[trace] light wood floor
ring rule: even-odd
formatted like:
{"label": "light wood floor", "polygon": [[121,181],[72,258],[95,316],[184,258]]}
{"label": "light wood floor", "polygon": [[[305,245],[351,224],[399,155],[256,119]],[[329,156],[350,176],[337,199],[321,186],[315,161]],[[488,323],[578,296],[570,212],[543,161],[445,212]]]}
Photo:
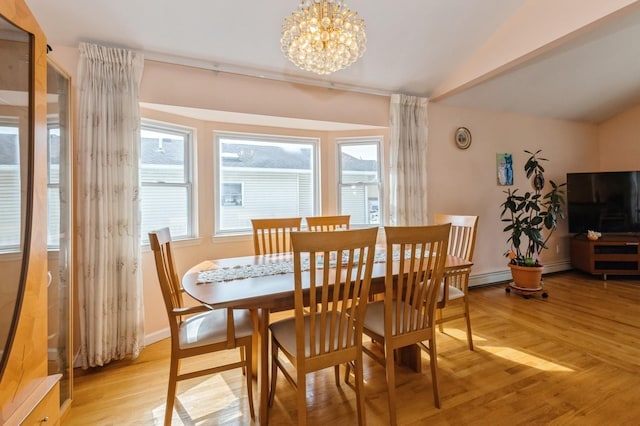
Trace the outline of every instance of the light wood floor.
{"label": "light wood floor", "polygon": [[[640,424],[640,279],[603,279],[578,273],[569,272],[546,276],[544,282],[550,298],[525,298],[504,292],[504,285],[473,289],[470,296],[475,352],[467,349],[462,321],[450,323],[437,338],[441,409],[434,408],[427,356],[423,356],[423,374],[416,374],[402,367],[397,368],[398,423],[402,425],[544,425],[635,425]],[[170,343],[166,340],[146,347],[137,360],[119,362],[94,371],[76,373],[73,405],[63,425],[153,425],[162,423],[169,365]],[[174,425],[251,425],[242,373],[237,370],[206,378],[194,379],[178,386],[178,411],[174,410]],[[312,376],[307,389],[311,424],[339,426],[356,424],[354,390],[344,384],[336,388],[332,369]],[[386,425],[388,412],[383,368],[365,356],[366,404],[367,425]],[[296,425],[295,393],[292,388],[280,374],[275,403],[270,412],[270,425]],[[237,351],[215,356],[236,357]]]}

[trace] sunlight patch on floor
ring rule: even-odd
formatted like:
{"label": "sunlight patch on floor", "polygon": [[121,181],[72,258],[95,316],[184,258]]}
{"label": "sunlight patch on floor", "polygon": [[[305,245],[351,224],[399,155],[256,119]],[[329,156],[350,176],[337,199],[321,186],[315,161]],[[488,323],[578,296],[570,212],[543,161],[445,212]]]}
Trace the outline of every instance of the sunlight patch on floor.
{"label": "sunlight patch on floor", "polygon": [[[444,334],[458,340],[466,341],[467,339],[466,331],[460,329],[454,328],[450,328],[444,327],[444,332],[439,334]],[[479,337],[475,335],[472,336],[474,342],[483,342],[487,340],[485,338]]]}
{"label": "sunlight patch on floor", "polygon": [[497,346],[481,346],[482,349],[492,354],[507,360],[545,371],[554,372],[573,372],[574,370],[558,364],[530,354],[512,348]]}
{"label": "sunlight patch on floor", "polygon": [[[178,388],[172,417],[174,422],[181,424],[179,419],[182,419],[184,424],[201,424],[202,420],[206,422],[217,413],[224,412],[225,422],[243,416],[242,410],[244,402],[239,402],[239,398],[235,395],[222,376],[218,374],[209,377],[195,384],[190,380],[178,384]],[[159,422],[153,424],[162,424],[165,413],[165,403],[153,409],[153,418]],[[202,404],[203,399],[208,403]],[[234,405],[238,410],[233,410]]]}

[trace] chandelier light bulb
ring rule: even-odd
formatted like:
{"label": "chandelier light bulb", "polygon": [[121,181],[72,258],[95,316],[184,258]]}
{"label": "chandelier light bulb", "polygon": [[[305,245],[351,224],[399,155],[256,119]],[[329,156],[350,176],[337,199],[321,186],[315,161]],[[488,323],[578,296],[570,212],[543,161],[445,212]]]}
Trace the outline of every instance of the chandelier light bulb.
{"label": "chandelier light bulb", "polygon": [[322,75],[329,74],[351,65],[364,54],[366,47],[366,38],[364,21],[357,16],[357,12],[350,10],[345,3],[339,0],[302,0],[297,11],[292,12],[291,16],[287,17],[283,25],[281,41],[281,49],[285,56],[299,68]]}

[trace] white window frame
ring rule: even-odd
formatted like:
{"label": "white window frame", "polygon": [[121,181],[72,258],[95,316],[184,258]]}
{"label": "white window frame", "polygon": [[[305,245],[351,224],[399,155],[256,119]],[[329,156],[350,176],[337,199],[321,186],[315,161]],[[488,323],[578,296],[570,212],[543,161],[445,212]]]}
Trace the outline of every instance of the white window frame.
{"label": "white window frame", "polygon": [[[194,177],[196,176],[195,167],[194,155],[196,148],[196,134],[195,129],[177,124],[145,119],[141,119],[141,129],[158,132],[178,135],[184,138],[184,181],[179,183],[177,182],[144,182],[140,176],[140,186],[156,187],[185,188],[187,195],[187,233],[184,235],[172,234],[172,240],[185,240],[197,238],[197,228],[198,230],[197,214]],[[148,245],[149,243],[148,235],[142,231],[141,240],[141,244]],[[140,138],[140,144],[142,144],[142,135]],[[142,158],[140,158],[140,165],[142,165]],[[140,208],[142,211],[142,203]]]}
{"label": "white window frame", "polygon": [[[384,140],[382,136],[366,136],[368,137],[346,138],[336,138],[336,154],[337,174],[336,178],[337,186],[336,200],[339,214],[347,214],[342,209],[342,189],[346,187],[360,186],[364,187],[376,184],[376,182],[346,183],[342,182],[343,173],[342,168],[342,157],[341,155],[343,146],[372,145],[376,145],[378,161],[377,165],[378,207],[378,213],[379,217],[377,226],[383,227],[385,223],[385,197],[384,186],[383,163],[383,142]],[[371,224],[352,223],[350,226],[354,228],[371,226]]]}
{"label": "white window frame", "polygon": [[[221,210],[220,212],[222,189],[222,183],[221,174],[222,168],[220,152],[221,148],[221,140],[232,140],[262,143],[268,143],[304,145],[310,146],[313,154],[312,165],[313,169],[312,180],[313,189],[312,200],[313,205],[312,210],[312,215],[317,215],[320,210],[320,199],[321,193],[320,182],[319,151],[320,139],[312,137],[301,137],[251,133],[229,132],[214,132],[214,147],[213,151],[214,161],[214,212],[215,221],[214,226],[214,237],[237,235],[248,235],[252,233],[252,229],[249,227],[241,229],[227,230],[221,230]],[[244,183],[243,185],[243,205],[244,203]]]}

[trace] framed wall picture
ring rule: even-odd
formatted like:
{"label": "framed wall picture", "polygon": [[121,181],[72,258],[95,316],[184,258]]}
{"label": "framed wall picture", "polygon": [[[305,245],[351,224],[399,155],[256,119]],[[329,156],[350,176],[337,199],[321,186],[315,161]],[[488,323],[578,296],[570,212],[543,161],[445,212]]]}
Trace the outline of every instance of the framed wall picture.
{"label": "framed wall picture", "polygon": [[512,154],[508,153],[496,153],[497,163],[497,179],[498,185],[506,186],[513,185],[513,163]]}

